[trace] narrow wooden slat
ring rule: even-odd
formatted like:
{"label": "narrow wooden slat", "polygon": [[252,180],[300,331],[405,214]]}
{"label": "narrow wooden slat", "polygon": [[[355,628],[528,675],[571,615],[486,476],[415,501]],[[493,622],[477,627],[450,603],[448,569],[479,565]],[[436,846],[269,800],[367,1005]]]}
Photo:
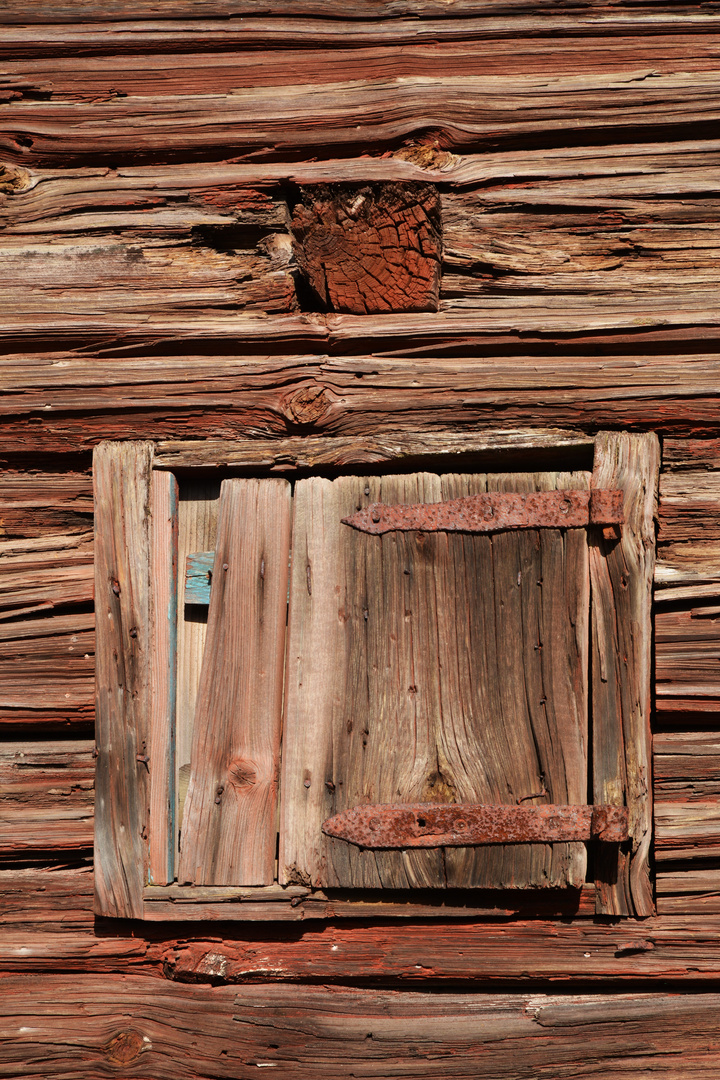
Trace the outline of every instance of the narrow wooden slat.
{"label": "narrow wooden slat", "polygon": [[172,882],[174,875],[176,809],[175,774],[175,732],[177,665],[178,547],[178,485],[173,473],[154,471],[152,479],[152,502],[151,569],[152,593],[151,619],[152,709],[150,719],[150,812],[148,876],[151,883],[164,884]]}
{"label": "narrow wooden slat", "polygon": [[604,854],[598,857],[598,913],[622,915],[649,915],[654,911],[649,869],[652,814],[650,740],[651,614],[659,445],[655,435],[601,433],[597,436],[593,486],[599,488],[622,488],[625,493],[624,508],[625,518],[620,540],[606,540],[598,529],[590,547],[592,631],[593,790],[595,803],[629,806],[632,853]]}
{"label": "narrow wooden slat", "polygon": [[[585,801],[587,789],[585,688],[587,587],[585,532],[567,542],[557,530],[541,541],[539,534],[483,536],[391,533],[381,537],[364,536],[340,524],[340,519],[369,502],[403,503],[430,502],[487,489],[486,476],[421,474],[302,480],[296,484],[281,821],[280,874],[282,882],[368,888],[545,886],[583,883],[585,850],[561,845],[473,851],[366,852],[321,834],[322,821],[362,802],[510,802],[548,799]],[[588,484],[588,474],[515,474],[492,478],[495,488],[536,489]]]}
{"label": "narrow wooden slat", "polygon": [[260,440],[241,436],[232,440],[214,439],[160,440],[156,448],[157,467],[210,468],[237,466],[304,468],[331,465],[357,464],[423,456],[447,456],[450,461],[453,455],[537,450],[546,452],[589,451],[594,444],[592,437],[569,429],[518,428],[514,429],[492,429],[455,432],[413,431],[349,436],[320,436],[312,434]]}
{"label": "narrow wooden slat", "polygon": [[[207,631],[207,610],[202,611],[195,607],[188,607],[178,595],[176,737],[175,756],[176,818],[177,830],[182,829],[182,816],[189,781],[194,719],[200,675]],[[178,523],[178,574],[192,553],[211,549],[215,548],[220,482],[215,480],[183,480],[179,490]],[[176,838],[176,862],[179,849]]]}
{"label": "narrow wooden slat", "polygon": [[178,881],[200,884],[233,885],[264,885],[273,882],[276,844],[276,806],[280,741],[290,527],[290,484],[281,480],[232,480],[223,482],[207,635],[193,734],[190,782],[183,819]]}
{"label": "narrow wooden slat", "polygon": [[142,895],[147,863],[146,839],[148,822],[149,776],[145,759],[149,748],[149,721],[151,709],[150,577],[151,555],[150,518],[152,499],[152,447],[150,443],[101,443],[94,453],[95,524],[95,597],[98,632],[96,669],[97,747],[97,775],[95,853],[96,913],[134,919],[142,916]]}

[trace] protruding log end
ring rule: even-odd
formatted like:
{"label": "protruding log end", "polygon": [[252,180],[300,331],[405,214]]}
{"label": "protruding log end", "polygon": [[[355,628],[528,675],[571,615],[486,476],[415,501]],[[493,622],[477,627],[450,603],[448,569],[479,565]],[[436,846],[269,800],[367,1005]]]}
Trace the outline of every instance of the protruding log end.
{"label": "protruding log end", "polygon": [[361,314],[434,311],[438,310],[442,243],[442,229],[439,194],[432,184],[416,182],[403,184],[387,182],[364,185],[320,185],[301,189],[301,200],[294,210],[291,223],[293,247],[298,264],[315,292],[326,307],[334,311]]}

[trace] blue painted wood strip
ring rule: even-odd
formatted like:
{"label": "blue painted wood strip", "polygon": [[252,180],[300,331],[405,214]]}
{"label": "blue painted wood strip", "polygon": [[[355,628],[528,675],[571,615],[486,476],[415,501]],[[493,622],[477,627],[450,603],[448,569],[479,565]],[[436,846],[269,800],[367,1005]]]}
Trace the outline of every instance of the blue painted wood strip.
{"label": "blue painted wood strip", "polygon": [[212,571],[215,555],[214,551],[192,553],[186,557],[185,594],[184,598],[186,604],[209,605]]}

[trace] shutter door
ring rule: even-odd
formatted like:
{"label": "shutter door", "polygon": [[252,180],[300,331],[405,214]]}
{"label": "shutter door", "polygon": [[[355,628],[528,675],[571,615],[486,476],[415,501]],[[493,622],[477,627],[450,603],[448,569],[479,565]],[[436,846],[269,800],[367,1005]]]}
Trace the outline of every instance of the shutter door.
{"label": "shutter door", "polygon": [[418,475],[302,479],[295,488],[280,829],[280,881],[326,887],[403,888],[580,886],[585,878],[586,848],[580,843],[532,844],[400,851],[366,850],[322,833],[322,822],[343,810],[363,804],[433,803],[588,803],[588,738],[587,697],[589,581],[586,529],[536,529],[488,534],[392,532],[379,536],[358,533],[340,521],[366,504],[435,502],[482,492],[588,488],[588,473]]}

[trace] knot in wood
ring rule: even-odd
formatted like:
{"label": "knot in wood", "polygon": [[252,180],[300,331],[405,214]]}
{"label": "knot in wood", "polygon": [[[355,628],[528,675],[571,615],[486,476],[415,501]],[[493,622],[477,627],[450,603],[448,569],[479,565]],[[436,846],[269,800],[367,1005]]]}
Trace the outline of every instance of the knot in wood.
{"label": "knot in wood", "polygon": [[137,1058],[142,1050],[150,1046],[150,1040],[143,1036],[134,1029],[128,1029],[118,1033],[109,1043],[106,1050],[107,1057],[110,1062],[122,1065],[127,1065]]}
{"label": "knot in wood", "polygon": [[324,305],[334,311],[358,314],[429,311],[438,310],[442,236],[440,202],[437,188],[427,183],[374,183],[367,185],[320,185],[301,189],[301,200],[294,209],[291,224],[294,251],[299,267]]}
{"label": "knot in wood", "polygon": [[287,404],[287,416],[294,423],[300,426],[309,426],[315,424],[325,416],[329,407],[329,402],[324,387],[308,386],[297,391],[289,400]]}
{"label": "knot in wood", "polygon": [[228,768],[228,782],[236,788],[245,788],[253,786],[258,781],[258,770],[256,764],[248,758],[236,758],[230,764]]}
{"label": "knot in wood", "polygon": [[31,177],[29,172],[25,169],[17,166],[5,164],[0,164],[0,193],[7,194],[21,191],[29,187],[31,182]]}

